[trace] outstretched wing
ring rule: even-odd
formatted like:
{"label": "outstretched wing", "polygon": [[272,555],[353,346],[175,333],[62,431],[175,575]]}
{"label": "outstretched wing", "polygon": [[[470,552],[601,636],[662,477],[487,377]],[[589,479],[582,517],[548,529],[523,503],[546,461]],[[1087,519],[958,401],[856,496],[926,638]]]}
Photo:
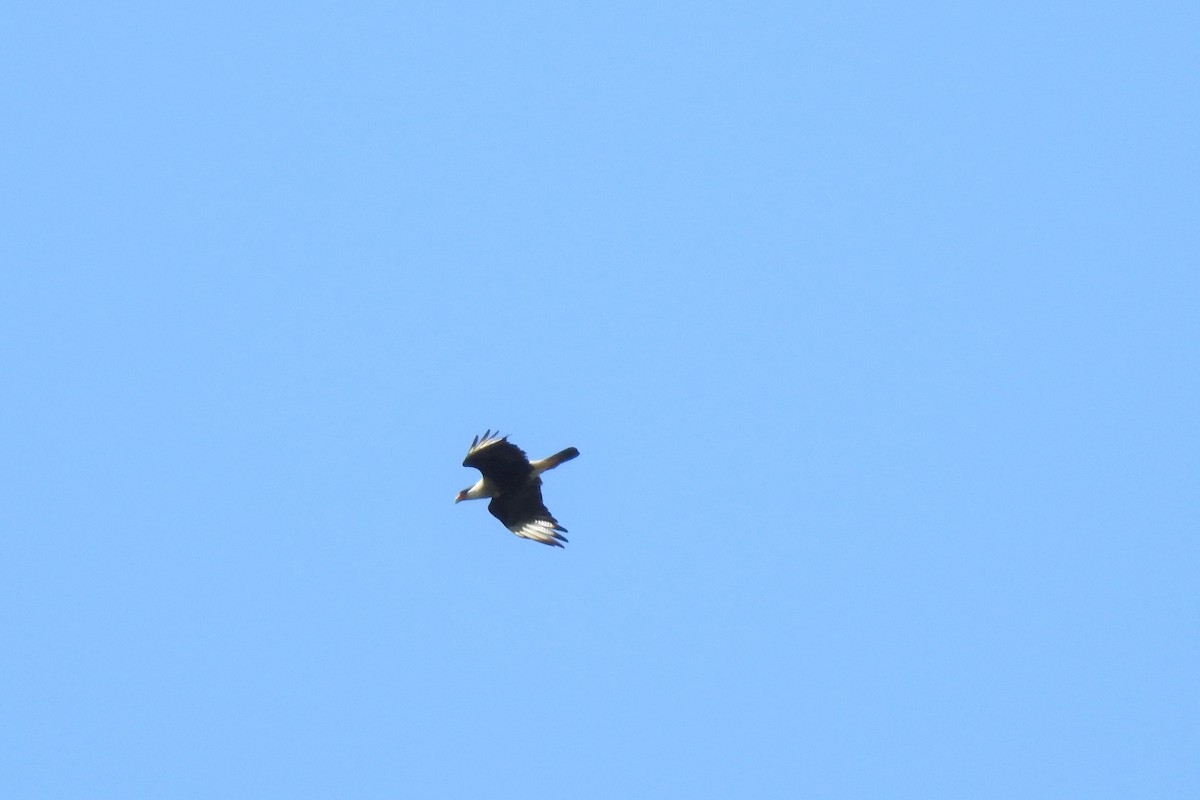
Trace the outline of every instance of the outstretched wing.
{"label": "outstretched wing", "polygon": [[488,430],[482,437],[475,437],[462,466],[476,468],[494,485],[502,490],[506,490],[525,481],[531,472],[531,465],[524,451],[504,438]]}
{"label": "outstretched wing", "polygon": [[489,512],[502,522],[506,528],[518,536],[552,546],[563,547],[563,543],[568,541],[562,534],[567,532],[550,513],[542,500],[540,478],[535,478],[522,487],[493,497],[488,506]]}

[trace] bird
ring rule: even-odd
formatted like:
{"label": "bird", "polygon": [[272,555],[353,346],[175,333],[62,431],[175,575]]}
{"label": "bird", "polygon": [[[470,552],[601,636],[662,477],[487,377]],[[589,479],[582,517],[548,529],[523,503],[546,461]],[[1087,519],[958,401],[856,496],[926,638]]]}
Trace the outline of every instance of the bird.
{"label": "bird", "polygon": [[484,435],[475,437],[463,462],[463,466],[477,468],[483,476],[474,485],[459,492],[454,503],[466,500],[490,498],[488,509],[507,529],[519,537],[560,548],[569,541],[562,534],[567,533],[545,506],[541,492],[541,474],[577,457],[580,452],[573,446],[546,458],[531,462],[524,451],[490,428]]}

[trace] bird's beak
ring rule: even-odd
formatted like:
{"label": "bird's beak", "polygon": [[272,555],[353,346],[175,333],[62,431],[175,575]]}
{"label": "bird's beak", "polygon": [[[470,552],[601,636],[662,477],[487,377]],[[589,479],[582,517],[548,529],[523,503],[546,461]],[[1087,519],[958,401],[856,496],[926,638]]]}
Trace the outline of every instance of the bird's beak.
{"label": "bird's beak", "polygon": [[456,504],[464,499],[466,492],[460,491],[456,496],[454,501]]}

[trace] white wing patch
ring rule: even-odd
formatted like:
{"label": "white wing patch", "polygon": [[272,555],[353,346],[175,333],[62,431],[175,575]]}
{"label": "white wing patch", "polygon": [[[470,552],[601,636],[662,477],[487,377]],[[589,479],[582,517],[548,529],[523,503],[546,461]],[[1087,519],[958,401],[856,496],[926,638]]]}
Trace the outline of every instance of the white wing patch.
{"label": "white wing patch", "polygon": [[563,546],[559,543],[569,541],[561,534],[567,531],[551,520],[543,519],[534,519],[509,527],[509,530],[519,537],[530,539],[549,545]]}
{"label": "white wing patch", "polygon": [[481,437],[476,435],[468,451],[468,457],[487,447],[503,441],[508,437],[500,436],[498,431],[494,433],[489,430]]}

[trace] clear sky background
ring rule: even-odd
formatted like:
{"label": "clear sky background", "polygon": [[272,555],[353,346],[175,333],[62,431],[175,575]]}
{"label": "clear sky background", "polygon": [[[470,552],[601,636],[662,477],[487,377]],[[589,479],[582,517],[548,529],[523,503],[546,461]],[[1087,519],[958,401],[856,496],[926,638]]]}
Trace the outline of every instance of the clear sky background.
{"label": "clear sky background", "polygon": [[[635,797],[1180,798],[1200,796],[1200,377],[1200,13],[1194,3],[43,3],[9,3],[0,16],[0,343],[0,796],[15,798]],[[478,503],[451,503],[478,475],[459,466],[472,436],[497,427],[537,458],[573,444],[583,456],[546,477],[547,504],[572,533],[565,551],[514,538]]]}

